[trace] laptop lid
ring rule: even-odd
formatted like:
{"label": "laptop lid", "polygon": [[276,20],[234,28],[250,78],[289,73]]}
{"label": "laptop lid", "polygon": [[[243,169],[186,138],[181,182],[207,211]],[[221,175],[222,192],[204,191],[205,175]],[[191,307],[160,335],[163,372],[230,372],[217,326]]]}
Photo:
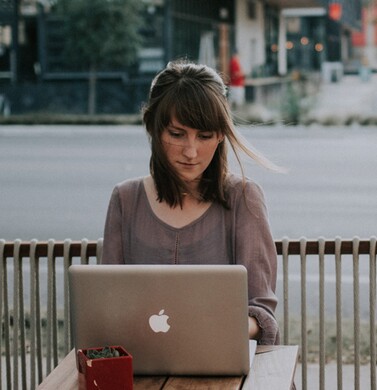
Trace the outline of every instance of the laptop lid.
{"label": "laptop lid", "polygon": [[247,374],[250,368],[248,330],[247,269],[239,265],[72,265],[69,270],[71,318],[75,349],[112,345],[122,345],[133,357],[134,374],[142,375],[234,375]]}

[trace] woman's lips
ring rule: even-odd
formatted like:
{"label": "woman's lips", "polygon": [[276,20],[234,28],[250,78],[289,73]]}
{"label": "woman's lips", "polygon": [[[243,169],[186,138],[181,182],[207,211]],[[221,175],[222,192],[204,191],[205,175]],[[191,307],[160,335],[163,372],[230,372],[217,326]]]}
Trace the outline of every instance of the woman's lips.
{"label": "woman's lips", "polygon": [[178,162],[179,165],[183,167],[189,168],[193,168],[197,166],[199,164],[197,163],[192,163]]}

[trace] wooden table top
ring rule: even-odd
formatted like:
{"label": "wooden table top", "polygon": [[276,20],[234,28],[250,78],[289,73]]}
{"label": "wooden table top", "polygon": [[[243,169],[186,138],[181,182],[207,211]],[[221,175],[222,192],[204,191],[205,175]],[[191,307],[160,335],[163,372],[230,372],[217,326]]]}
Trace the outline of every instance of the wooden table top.
{"label": "wooden table top", "polygon": [[[154,390],[166,389],[164,390],[185,389],[218,389],[237,390],[244,389],[263,390],[267,389],[272,390],[290,390],[292,385],[295,371],[298,354],[298,346],[258,346],[250,372],[246,377],[183,377],[147,376],[143,377],[137,376],[134,377],[134,389],[138,390],[147,389]],[[79,390],[79,379],[74,350],[73,349],[37,388],[39,390]]]}

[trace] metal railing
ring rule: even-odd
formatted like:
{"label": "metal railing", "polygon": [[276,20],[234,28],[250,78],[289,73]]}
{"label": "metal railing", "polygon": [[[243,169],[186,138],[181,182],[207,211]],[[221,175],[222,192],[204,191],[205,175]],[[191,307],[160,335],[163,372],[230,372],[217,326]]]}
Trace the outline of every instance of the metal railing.
{"label": "metal railing", "polygon": [[[376,390],[376,321],[375,317],[376,299],[376,238],[345,240],[338,238],[331,240],[322,239],[310,240],[303,238],[299,240],[283,239],[275,242],[279,261],[278,293],[280,301],[280,313],[282,344],[298,343],[300,347],[301,377],[301,389],[306,390],[308,386],[308,364],[314,355],[309,339],[312,318],[318,318],[318,335],[315,343],[314,354],[319,366],[319,389],[325,389],[325,368],[330,355],[328,343],[327,326],[335,314],[334,343],[337,349],[333,352],[337,368],[337,389],[343,390],[344,338],[344,321],[343,304],[346,294],[347,308],[351,295],[353,308],[351,321],[353,329],[352,341],[354,376],[354,390],[360,389],[360,366],[366,362],[370,365],[370,389]],[[40,242],[36,240],[25,242],[18,240],[11,242],[0,240],[0,285],[1,291],[0,312],[2,321],[1,354],[0,367],[2,379],[0,389],[34,389],[72,348],[67,271],[72,263],[99,263],[102,251],[102,240],[90,241],[84,239],[78,242],[73,240]],[[367,277],[362,276],[362,285],[368,289],[368,299],[361,315],[360,310],[360,266]],[[369,349],[361,351],[361,334],[365,335],[366,328]],[[335,300],[334,307],[327,311],[328,300],[332,295]],[[313,303],[307,304],[314,299],[319,309],[313,315]],[[294,283],[298,284],[299,293],[292,291]],[[351,270],[351,275],[344,276],[344,268]],[[297,310],[299,327],[294,321]],[[330,265],[335,272],[327,272]],[[313,273],[313,263],[318,267]],[[346,288],[352,283],[352,290]],[[368,318],[365,322],[365,312]]]}

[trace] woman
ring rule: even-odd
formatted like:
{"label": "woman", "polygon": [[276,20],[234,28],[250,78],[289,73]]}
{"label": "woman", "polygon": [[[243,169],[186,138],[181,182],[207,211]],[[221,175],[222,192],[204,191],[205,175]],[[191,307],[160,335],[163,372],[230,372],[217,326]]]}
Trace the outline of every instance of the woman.
{"label": "woman", "polygon": [[246,147],[236,135],[226,96],[226,88],[220,76],[212,69],[206,66],[182,62],[173,62],[157,75],[152,83],[148,103],[144,109],[143,118],[151,145],[150,176],[126,181],[116,186],[111,197],[105,227],[102,263],[209,264],[242,264],[247,268],[249,295],[249,336],[262,344],[278,344],[278,327],[273,314],[277,303],[275,294],[276,276],[276,250],[269,228],[262,190],[255,184],[244,177],[239,177],[228,172],[226,140],[237,154],[240,149],[262,164],[268,163]]}

